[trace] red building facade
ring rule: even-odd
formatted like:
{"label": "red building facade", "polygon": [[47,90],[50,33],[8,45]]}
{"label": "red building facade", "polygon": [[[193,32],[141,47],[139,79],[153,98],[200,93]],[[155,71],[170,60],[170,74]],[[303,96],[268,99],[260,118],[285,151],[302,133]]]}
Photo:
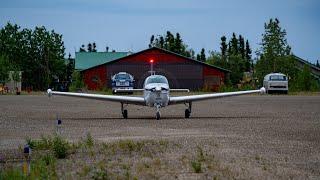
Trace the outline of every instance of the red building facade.
{"label": "red building facade", "polygon": [[127,72],[134,76],[135,82],[135,88],[142,88],[145,78],[150,75],[150,60],[153,59],[153,69],[157,75],[158,74],[166,76],[169,82],[170,88],[186,88],[194,90],[205,89],[212,90],[216,90],[224,83],[226,76],[229,71],[218,67],[209,65],[202,62],[179,55],[159,48],[153,47],[154,48],[147,49],[110,62],[87,69],[82,71],[84,82],[90,90],[100,89],[104,87],[111,88],[111,77],[118,72]]}

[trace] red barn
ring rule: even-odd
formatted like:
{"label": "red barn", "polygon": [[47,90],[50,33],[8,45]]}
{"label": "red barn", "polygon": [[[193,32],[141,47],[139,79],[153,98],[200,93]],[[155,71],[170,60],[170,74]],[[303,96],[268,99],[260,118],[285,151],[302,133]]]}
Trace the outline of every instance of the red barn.
{"label": "red barn", "polygon": [[227,75],[230,71],[222,68],[206,64],[202,62],[162,49],[153,46],[152,48],[141,51],[103,64],[81,71],[86,85],[91,90],[103,88],[104,87],[111,88],[111,77],[118,72],[127,72],[134,76],[135,82],[135,88],[142,88],[145,78],[150,75],[150,59],[154,60],[153,66],[155,73],[166,76],[169,82],[170,88],[186,88],[194,90],[206,89],[217,90],[224,82]]}

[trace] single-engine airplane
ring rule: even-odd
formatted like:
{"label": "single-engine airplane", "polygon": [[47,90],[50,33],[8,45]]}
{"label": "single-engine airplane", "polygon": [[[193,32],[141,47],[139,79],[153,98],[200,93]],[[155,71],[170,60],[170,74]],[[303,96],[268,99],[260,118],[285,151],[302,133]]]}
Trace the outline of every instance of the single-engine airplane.
{"label": "single-engine airplane", "polygon": [[156,109],[156,119],[159,120],[160,118],[160,108],[175,104],[186,104],[185,118],[189,118],[191,113],[192,106],[192,102],[210,99],[241,95],[255,93],[265,93],[265,88],[263,87],[259,90],[251,90],[234,92],[216,93],[197,95],[178,96],[174,97],[170,96],[170,91],[190,91],[187,89],[170,89],[168,81],[166,77],[161,75],[150,75],[144,80],[144,89],[122,90],[118,89],[117,92],[139,91],[143,91],[143,97],[124,96],[112,95],[89,94],[85,93],[79,93],[63,92],[53,91],[50,89],[47,90],[48,96],[57,95],[77,97],[107,101],[120,102],[121,104],[121,111],[124,119],[128,119],[128,112],[126,108],[127,104],[132,104],[152,107]]}

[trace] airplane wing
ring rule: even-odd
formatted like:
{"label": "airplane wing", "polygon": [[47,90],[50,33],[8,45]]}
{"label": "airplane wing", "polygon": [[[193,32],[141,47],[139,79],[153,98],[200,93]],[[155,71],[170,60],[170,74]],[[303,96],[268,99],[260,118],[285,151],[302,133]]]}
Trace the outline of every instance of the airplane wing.
{"label": "airplane wing", "polygon": [[169,104],[175,104],[186,103],[195,101],[199,101],[203,100],[219,98],[231,96],[235,96],[247,94],[258,93],[265,93],[265,88],[263,87],[259,90],[254,90],[242,91],[234,92],[216,93],[208,94],[196,95],[182,96],[174,97],[170,97]]}
{"label": "airplane wing", "polygon": [[79,93],[65,92],[53,91],[50,89],[48,89],[47,92],[49,97],[53,95],[69,96],[74,97],[84,98],[91,99],[101,100],[106,101],[110,101],[123,103],[128,104],[142,105],[144,106],[146,105],[145,101],[143,97],[122,96],[108,95],[95,94]]}

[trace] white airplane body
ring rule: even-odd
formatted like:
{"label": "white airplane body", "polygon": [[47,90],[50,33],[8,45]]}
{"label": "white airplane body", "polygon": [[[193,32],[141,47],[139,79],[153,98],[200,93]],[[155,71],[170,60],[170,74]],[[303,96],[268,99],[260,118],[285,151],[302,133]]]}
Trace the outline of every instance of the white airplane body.
{"label": "white airplane body", "polygon": [[259,90],[253,90],[233,92],[219,93],[215,93],[198,95],[194,95],[180,96],[174,97],[170,96],[170,91],[190,91],[187,89],[170,89],[169,84],[165,76],[158,75],[152,75],[147,77],[144,83],[144,89],[122,90],[117,90],[117,92],[139,91],[143,91],[143,97],[124,96],[112,95],[86,94],[88,93],[77,93],[63,92],[53,91],[50,89],[46,90],[50,98],[51,95],[57,95],[78,97],[85,98],[108,101],[119,102],[121,103],[121,111],[124,118],[128,118],[128,112],[125,107],[126,105],[131,104],[146,106],[152,107],[156,109],[156,120],[160,119],[160,108],[175,104],[184,104],[188,107],[185,111],[185,118],[189,118],[191,113],[192,102],[210,99],[247,94],[256,93],[265,93],[265,88],[263,87]]}

